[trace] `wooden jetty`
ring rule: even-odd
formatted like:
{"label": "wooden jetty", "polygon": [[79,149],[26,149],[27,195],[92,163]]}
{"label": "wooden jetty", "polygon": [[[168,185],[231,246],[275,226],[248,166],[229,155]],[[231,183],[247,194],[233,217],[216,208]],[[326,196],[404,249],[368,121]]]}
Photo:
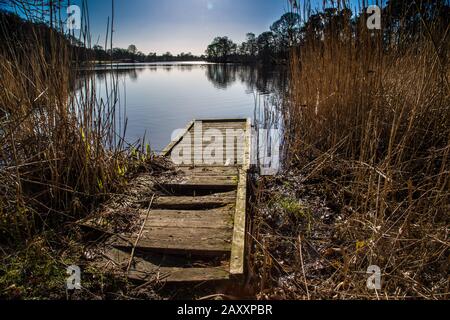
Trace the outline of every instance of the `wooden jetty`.
{"label": "wooden jetty", "polygon": [[[127,266],[127,274],[129,278],[146,282],[156,281],[173,282],[198,282],[227,280],[244,276],[246,226],[247,177],[250,166],[251,140],[251,120],[247,119],[225,120],[200,120],[192,121],[163,152],[165,156],[173,158],[182,154],[182,159],[188,159],[186,152],[191,156],[192,162],[176,163],[177,175],[172,179],[158,183],[164,195],[153,198],[149,204],[149,208],[138,211],[144,222],[139,230],[125,234],[117,235],[108,240],[109,250],[105,253],[116,265]],[[224,139],[215,139],[216,150],[211,153],[208,138],[223,134]],[[224,150],[217,152],[217,146],[222,146]]]}

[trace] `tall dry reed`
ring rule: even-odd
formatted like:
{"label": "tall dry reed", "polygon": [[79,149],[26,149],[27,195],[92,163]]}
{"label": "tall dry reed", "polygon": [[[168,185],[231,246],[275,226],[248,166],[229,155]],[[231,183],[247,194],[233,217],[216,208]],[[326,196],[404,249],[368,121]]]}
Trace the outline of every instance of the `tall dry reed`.
{"label": "tall dry reed", "polygon": [[[31,238],[37,232],[57,229],[89,212],[110,192],[117,190],[122,185],[125,166],[120,136],[116,129],[115,117],[118,100],[114,87],[110,89],[108,101],[99,100],[96,93],[95,74],[91,73],[82,77],[76,72],[81,65],[84,51],[71,45],[70,35],[62,33],[64,21],[52,22],[52,28],[43,24],[33,24],[2,13],[0,25],[0,124],[0,239],[2,243],[16,244]],[[88,36],[82,32],[83,47],[90,47]],[[57,17],[59,9],[50,7],[51,17]],[[30,12],[38,16],[36,7],[30,7]]]}
{"label": "tall dry reed", "polygon": [[[388,24],[395,19],[388,10],[383,11],[383,30],[368,30],[365,15],[354,21],[341,10],[346,7],[341,3],[334,18],[330,19],[319,32],[307,23],[301,47],[293,52],[291,62],[291,90],[285,114],[290,164],[303,172],[306,181],[317,179],[327,185],[329,196],[345,219],[336,225],[335,247],[341,247],[346,262],[333,275],[331,281],[336,297],[361,297],[372,296],[362,280],[368,265],[379,265],[383,274],[383,290],[377,293],[383,298],[427,297],[436,299],[448,297],[449,286],[448,269],[450,210],[450,70],[449,66],[450,24],[446,15],[424,16],[430,13],[420,7],[427,1],[408,1],[408,10],[397,20],[400,24]],[[416,16],[414,28],[407,29],[405,21],[411,21],[411,15]]]}

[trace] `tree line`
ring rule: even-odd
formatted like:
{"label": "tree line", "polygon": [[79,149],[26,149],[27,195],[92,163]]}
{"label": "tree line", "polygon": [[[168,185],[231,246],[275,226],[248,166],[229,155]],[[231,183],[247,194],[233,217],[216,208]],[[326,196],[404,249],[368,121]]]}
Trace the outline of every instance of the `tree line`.
{"label": "tree line", "polygon": [[[30,41],[34,34],[40,38],[46,50],[45,55],[51,56],[51,52],[54,48],[50,44],[51,33],[55,36],[59,36],[62,42],[66,44],[71,51],[74,60],[89,62],[126,62],[130,63],[143,62],[193,61],[204,61],[206,56],[197,56],[189,52],[175,55],[169,52],[159,55],[153,52],[146,54],[142,53],[134,44],[129,45],[128,48],[115,48],[105,50],[103,46],[95,45],[91,47],[84,42],[70,34],[65,33],[60,29],[53,27],[46,21],[33,21],[25,19],[13,12],[0,8],[0,28],[6,31],[2,35],[8,35],[9,39],[12,39],[18,43]],[[0,34],[0,46],[6,44],[8,39],[3,39]]]}
{"label": "tree line", "polygon": [[137,62],[142,63],[147,62],[158,62],[181,61],[201,61],[206,58],[203,56],[197,56],[189,52],[185,53],[183,52],[179,54],[175,55],[169,52],[159,55],[153,52],[146,54],[138,50],[136,46],[132,44],[126,48],[116,48],[104,50],[103,46],[96,45],[92,48],[93,54],[93,59],[96,61],[108,61],[112,60],[118,62],[128,62],[133,63]]}
{"label": "tree line", "polygon": [[247,33],[245,41],[239,45],[234,43],[228,36],[216,37],[206,49],[206,57],[208,61],[225,63],[230,62],[240,62],[249,63],[253,62],[272,63],[276,63],[285,62],[288,57],[289,49],[293,46],[298,44],[298,35],[300,28],[300,16],[296,13],[290,12],[285,14],[270,27],[270,31],[267,31],[257,36],[253,33]]}
{"label": "tree line", "polygon": [[[207,48],[204,55],[196,56],[189,52],[175,55],[169,52],[159,55],[153,52],[146,54],[142,52],[133,44],[125,48],[105,49],[101,46],[95,45],[91,48],[81,41],[66,34],[61,34],[61,37],[65,37],[78,60],[104,62],[108,61],[133,63],[138,62],[200,61],[206,60],[211,62],[228,63],[246,63],[279,64],[287,63],[291,49],[302,45],[312,39],[319,39],[330,33],[340,34],[343,28],[352,28],[356,32],[358,23],[367,18],[366,13],[356,15],[348,8],[326,8],[321,11],[310,15],[307,21],[302,22],[299,14],[292,12],[285,13],[280,19],[273,23],[268,31],[264,32],[257,36],[253,33],[247,33],[245,41],[240,44],[236,44],[227,36],[216,37]],[[408,0],[389,0],[382,9],[383,23],[383,29],[386,35],[384,39],[386,47],[403,43],[400,39],[408,38],[412,40],[428,22],[436,19],[438,15],[449,21],[450,13],[450,7],[447,0],[424,0],[420,2],[420,6],[414,5]],[[2,26],[10,36],[20,38],[25,37],[24,33],[20,34],[19,30],[31,30],[31,26],[37,27],[45,43],[51,28],[47,22],[34,22],[28,21],[11,12],[0,9],[0,18]],[[443,26],[440,33],[445,33],[447,26]]]}
{"label": "tree line", "polygon": [[[313,38],[320,39],[326,34],[342,34],[343,28],[351,28],[354,33],[358,31],[357,24],[367,22],[368,16],[364,10],[359,14],[354,14],[351,9],[345,7],[340,9],[333,7],[329,7],[310,15],[307,21],[302,22],[299,14],[295,12],[285,13],[281,18],[271,25],[270,30],[257,36],[253,33],[248,33],[244,42],[240,44],[236,44],[227,36],[216,37],[205,51],[207,61],[225,63],[231,62],[240,63],[253,63],[274,64],[287,63],[291,49],[302,45]],[[424,27],[439,16],[450,23],[450,8],[448,0],[424,0],[417,3],[405,0],[389,0],[382,9],[382,17],[387,17],[383,21],[384,44],[388,47],[392,45],[397,45],[406,37],[412,40],[419,34],[419,29]],[[442,28],[441,33],[445,34],[448,25]],[[392,37],[393,33],[397,36]]]}

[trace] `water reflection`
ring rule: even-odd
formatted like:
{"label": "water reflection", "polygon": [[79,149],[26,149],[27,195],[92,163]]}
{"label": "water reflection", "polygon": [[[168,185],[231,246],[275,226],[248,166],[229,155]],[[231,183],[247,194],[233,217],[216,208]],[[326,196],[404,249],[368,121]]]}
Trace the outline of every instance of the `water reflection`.
{"label": "water reflection", "polygon": [[234,65],[208,65],[207,68],[206,75],[209,81],[214,84],[215,88],[224,89],[228,88],[231,84],[235,82],[237,78],[238,66]]}
{"label": "water reflection", "polygon": [[[125,68],[120,68],[118,67],[114,68],[114,76],[122,79],[127,78],[133,81],[137,81],[140,73],[144,72],[145,70],[152,71],[157,71],[157,67],[152,67],[150,66],[146,68],[139,68],[137,67],[133,68],[129,67]],[[94,70],[96,76],[96,80],[102,82],[106,81],[106,78],[112,75],[111,69],[105,66],[106,67],[100,67]],[[91,71],[92,70],[84,70],[80,72],[82,77],[93,72]],[[79,80],[84,80],[83,78]]]}
{"label": "water reflection", "polygon": [[[193,119],[230,118],[251,118],[258,123],[259,116],[255,112],[258,97],[265,99],[274,95],[281,96],[286,87],[286,74],[282,68],[267,68],[237,65],[176,63],[172,64],[157,64],[115,65],[113,72],[110,66],[98,66],[95,71],[95,85],[97,98],[107,100],[110,88],[115,86],[122,110],[126,110],[127,125],[126,140],[131,143],[143,137],[146,132],[147,141],[155,151],[162,150],[170,141],[171,136],[174,130],[182,128]],[[77,87],[83,87],[81,78]]]}
{"label": "water reflection", "polygon": [[213,83],[216,88],[222,89],[226,89],[237,81],[245,84],[250,91],[256,91],[263,94],[278,93],[282,92],[286,85],[287,78],[286,76],[285,69],[281,67],[274,68],[266,67],[260,67],[236,65],[230,65],[216,64],[214,65],[208,65],[206,73],[208,79]]}
{"label": "water reflection", "polygon": [[[206,69],[205,74],[208,80],[213,84],[215,88],[225,90],[234,84],[238,81],[246,85],[248,91],[256,91],[260,93],[267,94],[276,92],[281,93],[287,84],[287,80],[285,68],[281,67],[273,67],[251,66],[232,64],[206,64],[202,65],[180,64],[161,64],[157,65],[153,64],[138,64],[136,65],[115,65],[113,68],[115,75],[123,78],[127,77],[131,80],[138,80],[139,75],[145,71],[155,72],[162,71],[168,73],[174,70],[182,72],[192,72],[194,68],[202,68]],[[101,81],[104,80],[106,75],[110,75],[112,71],[110,66],[101,66],[94,69],[97,75],[97,79]]]}

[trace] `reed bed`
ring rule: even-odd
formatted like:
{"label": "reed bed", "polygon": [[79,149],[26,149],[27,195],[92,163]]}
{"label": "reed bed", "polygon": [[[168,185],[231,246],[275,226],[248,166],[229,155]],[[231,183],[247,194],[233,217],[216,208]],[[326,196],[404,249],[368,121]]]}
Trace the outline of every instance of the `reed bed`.
{"label": "reed bed", "polygon": [[448,234],[450,203],[449,155],[450,149],[450,97],[448,55],[449,50],[448,25],[443,21],[423,22],[420,31],[402,39],[400,43],[386,43],[383,38],[390,30],[374,32],[367,29],[364,18],[358,22],[356,35],[350,28],[344,28],[340,34],[332,27],[324,32],[324,40],[307,39],[305,45],[291,57],[291,101],[287,110],[292,165],[300,167],[308,179],[324,176],[329,184],[330,195],[345,213],[345,219],[336,226],[337,243],[344,248],[345,262],[334,276],[336,284],[343,283],[342,290],[346,289],[357,296],[366,294],[367,290],[357,274],[371,265],[381,266],[384,278],[382,295],[397,297],[407,296],[442,298],[448,293]]}
{"label": "reed bed", "polygon": [[[93,212],[113,194],[122,192],[133,169],[150,162],[150,150],[137,150],[126,144],[123,139],[126,123],[119,123],[120,101],[115,73],[111,72],[111,80],[105,100],[100,99],[97,90],[95,73],[90,71],[89,58],[85,49],[91,46],[86,26],[82,28],[75,46],[74,34],[64,33],[64,21],[48,23],[33,23],[0,11],[0,262],[0,297],[11,298],[60,298],[65,296],[66,265],[79,264],[83,253],[75,222]],[[16,5],[34,17],[48,15],[49,11],[38,14],[39,6],[29,6],[28,2],[12,1],[10,5]],[[49,8],[52,17],[57,17],[61,8]],[[97,297],[88,292],[86,298]]]}
{"label": "reed bed", "polygon": [[[294,262],[275,265],[274,260],[283,263],[278,251],[280,245],[265,245],[261,255],[272,263],[261,262],[265,284],[259,287],[268,291],[269,283],[277,287],[281,285],[270,281],[270,270],[274,268],[286,279],[286,270],[294,269],[289,279],[293,288],[300,288],[297,294],[282,294],[287,298],[366,299],[444,299],[449,297],[448,259],[450,243],[448,239],[450,203],[450,115],[449,20],[445,14],[425,17],[420,7],[424,2],[416,1],[408,4],[408,10],[400,21],[407,21],[413,13],[419,21],[412,30],[386,23],[394,19],[388,10],[383,11],[383,30],[368,30],[365,15],[352,20],[351,15],[339,14],[327,22],[319,33],[307,24],[304,31],[301,46],[293,51],[290,64],[291,76],[290,90],[285,107],[286,148],[290,172],[286,180],[297,187],[286,188],[294,192],[288,203],[273,190],[259,191],[263,202],[272,202],[273,214],[280,206],[283,212],[300,212],[309,218],[298,223],[313,223],[306,228],[290,226],[285,234],[278,226],[272,233],[277,239],[292,239],[289,253],[298,258]],[[380,266],[382,274],[382,290],[369,290],[366,285],[367,270],[370,265]],[[274,219],[264,207],[260,211],[258,231],[271,233],[267,227]],[[324,274],[301,272],[319,261],[330,266]],[[313,206],[322,206],[331,216],[326,222],[310,213],[316,211]],[[345,9],[345,3],[337,2],[336,7],[338,13]],[[303,201],[294,198],[304,194],[314,189]],[[323,205],[314,201],[316,195],[323,199]],[[287,184],[275,181],[267,185],[283,185]],[[314,251],[309,263],[302,258],[309,256]],[[265,238],[261,236],[257,242],[263,243]]]}
{"label": "reed bed", "polygon": [[[72,221],[89,212],[104,195],[120,187],[124,169],[124,157],[119,144],[113,144],[118,133],[115,128],[115,109],[118,102],[112,89],[110,102],[97,101],[94,77],[78,79],[76,70],[79,58],[66,38],[58,30],[23,22],[21,30],[12,31],[9,19],[3,17],[0,29],[2,41],[0,48],[0,135],[1,144],[0,155],[0,239],[13,244],[20,239],[28,239],[38,231],[51,228],[65,221]],[[79,88],[74,90],[76,82]]]}

